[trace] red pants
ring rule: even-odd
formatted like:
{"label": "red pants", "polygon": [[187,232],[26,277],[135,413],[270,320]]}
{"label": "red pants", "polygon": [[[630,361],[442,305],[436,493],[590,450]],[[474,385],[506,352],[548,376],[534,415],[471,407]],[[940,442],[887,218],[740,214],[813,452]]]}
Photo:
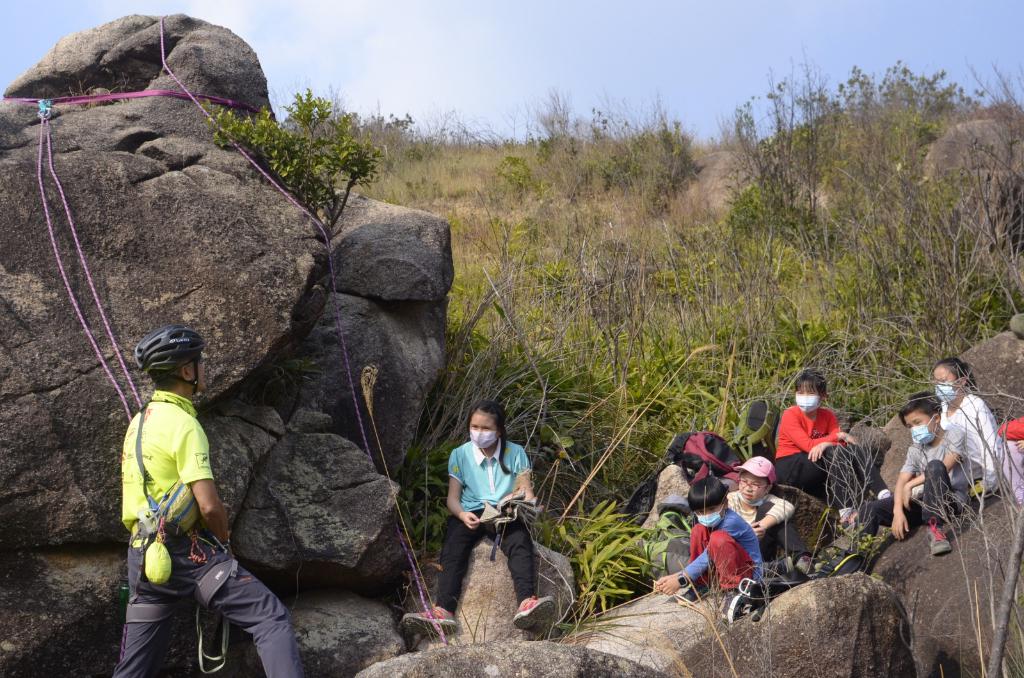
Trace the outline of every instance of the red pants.
{"label": "red pants", "polygon": [[754,562],[744,548],[737,543],[729,533],[724,530],[711,530],[698,523],[692,528],[690,536],[690,560],[694,560],[707,550],[711,567],[695,584],[705,586],[709,586],[709,575],[713,572],[717,576],[719,585],[723,589],[736,589],[743,578],[753,577],[754,571]]}

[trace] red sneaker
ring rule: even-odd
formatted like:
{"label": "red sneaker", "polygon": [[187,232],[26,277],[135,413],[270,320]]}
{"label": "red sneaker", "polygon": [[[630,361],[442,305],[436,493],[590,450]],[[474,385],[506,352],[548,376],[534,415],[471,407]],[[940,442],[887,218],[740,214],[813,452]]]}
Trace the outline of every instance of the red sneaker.
{"label": "red sneaker", "polygon": [[555,606],[553,598],[549,596],[540,597],[532,596],[521,603],[513,619],[513,625],[520,629],[533,629],[552,622],[555,612]]}

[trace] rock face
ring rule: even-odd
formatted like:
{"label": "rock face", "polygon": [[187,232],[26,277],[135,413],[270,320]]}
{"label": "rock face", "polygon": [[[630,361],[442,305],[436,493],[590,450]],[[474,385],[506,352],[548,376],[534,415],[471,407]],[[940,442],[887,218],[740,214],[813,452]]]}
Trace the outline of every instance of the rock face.
{"label": "rock face", "polygon": [[[445,364],[444,335],[446,303],[442,301],[381,302],[345,294],[337,294],[337,301],[341,311],[358,405],[378,470],[384,472],[377,447],[379,441],[389,473],[393,475],[401,465],[414,436],[426,396]],[[328,311],[298,350],[300,356],[314,360],[322,369],[321,373],[303,388],[298,398],[303,407],[318,409],[331,414],[333,421],[332,430],[364,447],[362,432],[355,418],[351,387],[344,372],[345,359],[338,342],[332,302],[328,302]],[[373,417],[366,407],[362,376],[370,372],[375,380],[372,390]]]}
{"label": "rock face", "polygon": [[[214,476],[233,525],[233,543],[240,558],[285,594],[310,585],[377,591],[398,579],[404,561],[396,542],[394,485],[377,471],[363,450],[337,434],[358,437],[337,344],[326,253],[307,220],[234,151],[217,148],[205,119],[189,100],[151,97],[109,104],[54,107],[51,126],[55,165],[73,215],[78,239],[115,338],[107,337],[53,179],[43,176],[55,240],[74,296],[134,411],[137,405],[116,356],[132,367],[131,349],[144,332],[171,321],[191,324],[207,338],[208,393],[197,403],[211,446]],[[0,675],[105,675],[115,665],[120,634],[116,597],[127,535],[120,521],[120,452],[128,417],[75,316],[58,270],[36,178],[40,124],[33,105],[3,104],[0,113],[0,394],[0,527]],[[415,429],[420,407],[444,361],[445,298],[452,279],[448,225],[430,215],[355,197],[332,244],[339,298],[357,382],[364,365],[378,368],[373,404],[387,458],[399,463]],[[158,18],[133,15],[65,38],[5,92],[9,97],[43,97],[177,87],[160,65]],[[386,607],[339,591],[303,592],[296,610],[315,664],[333,676],[342,661],[349,673],[398,651],[393,621]],[[178,14],[165,20],[168,64],[192,91],[267,106],[267,82],[254,52],[229,30]],[[318,379],[289,404],[257,405],[261,372],[295,356],[317,361]],[[187,612],[176,621],[167,670],[185,676],[195,659],[195,642]],[[355,637],[367,629],[341,620],[372,619],[373,641]],[[128,371],[145,403],[150,385],[132,368]],[[300,350],[313,328],[312,351]]]}
{"label": "rock face", "polygon": [[670,464],[658,475],[657,488],[654,503],[642,527],[648,529],[653,528],[658,521],[658,506],[673,494],[686,498],[689,490],[689,485],[684,475],[681,467],[676,464]]}
{"label": "rock face", "polygon": [[884,676],[916,676],[916,671],[910,643],[911,633],[903,608],[893,590],[886,585],[862,574],[820,580],[803,585],[777,598],[759,623],[744,618],[721,631],[720,639],[709,637],[701,644],[693,646],[681,657],[690,675],[712,678],[734,675],[732,666],[740,675],[758,677],[785,676],[795,678],[815,678],[822,675],[844,678]]}
{"label": "rock face", "polygon": [[233,532],[235,554],[263,579],[280,587],[339,586],[359,591],[380,591],[397,578],[405,562],[397,540],[394,496],[398,487],[376,472],[365,453],[352,443],[332,433],[289,432],[269,452],[255,474]]}
{"label": "rock face", "polygon": [[[155,97],[102,106],[58,108],[52,124],[56,166],[73,213],[81,244],[119,346],[111,347],[84,278],[54,184],[46,182],[59,248],[74,290],[104,354],[128,392],[113,352],[118,351],[130,365],[130,347],[149,329],[175,320],[196,326],[208,339],[209,399],[218,399],[294,333],[292,311],[304,302],[319,249],[302,217],[237,154],[216,148],[203,118],[189,101]],[[37,120],[31,107],[7,105],[0,108],[4,185],[0,190],[0,321],[5,330],[0,353],[0,491],[0,547],[108,541],[124,537],[113,498],[119,495],[119,452],[127,417],[75,318],[57,270],[41,205],[36,177]],[[82,87],[175,88],[160,72],[156,18],[130,17],[61,41],[41,63],[7,89],[8,96],[48,96],[68,93]],[[266,104],[266,83],[254,53],[231,32],[180,15],[167,20],[169,63],[197,91],[240,98],[255,105]],[[156,140],[178,150],[170,155],[146,152]],[[41,530],[33,515],[47,515],[45,529]],[[143,387],[146,381],[133,369],[131,376]]]}
{"label": "rock face", "polygon": [[700,646],[708,642],[717,619],[717,607],[721,601],[716,597],[709,597],[696,605],[681,606],[670,596],[651,594],[618,607],[594,621],[590,628],[576,634],[569,641],[594,650],[611,654],[672,675],[688,675],[682,657],[691,647]]}
{"label": "rock face", "polygon": [[956,124],[931,145],[925,159],[924,170],[926,177],[936,177],[953,172],[987,172],[1020,166],[1024,158],[1024,153],[1012,143],[1014,136],[1007,124],[995,119],[977,119]]}
{"label": "rock face", "polygon": [[[447,639],[453,645],[473,644],[512,639],[524,640],[536,637],[533,633],[516,629],[511,622],[518,605],[506,558],[499,547],[493,562],[489,559],[493,543],[484,537],[473,550],[456,614],[459,629]],[[575,599],[575,581],[571,565],[567,557],[535,543],[535,556],[538,596],[552,596],[555,600],[559,619],[568,611]],[[408,603],[411,611],[420,611],[419,597],[413,596]],[[419,648],[442,646],[439,640],[420,642]],[[436,594],[436,582],[434,582],[432,594]]]}
{"label": "rock face", "polygon": [[972,366],[978,385],[979,392],[996,414],[997,419],[1014,418],[1024,414],[1024,342],[1011,332],[1006,331],[965,351],[961,357]]}
{"label": "rock face", "polygon": [[[354,675],[365,668],[396,656],[404,651],[404,644],[396,629],[391,612],[385,604],[349,593],[317,591],[303,594],[289,604],[292,622],[299,646],[305,675],[309,678],[341,678]],[[238,676],[263,676],[263,669],[254,645],[249,643],[237,667]]]}
{"label": "rock face", "polygon": [[[1006,562],[1012,541],[1012,523],[1006,503],[990,499],[985,508],[983,521],[970,519],[951,538],[954,552],[944,557],[929,556],[927,530],[918,528],[903,542],[894,541],[879,555],[872,572],[881,577],[896,591],[912,623],[914,653],[919,663],[919,675],[927,677],[980,675],[984,664],[979,659],[978,637],[980,632],[982,653],[987,658],[992,632],[990,610],[996,593],[1001,589],[1002,564]],[[975,618],[980,609],[981,618]]]}
{"label": "rock face", "polygon": [[360,678],[390,678],[395,675],[410,678],[446,678],[450,676],[469,678],[492,678],[496,676],[558,678],[656,678],[668,675],[622,658],[583,648],[542,641],[524,643],[498,640],[484,644],[438,648],[427,652],[408,654],[375,665],[357,674]]}
{"label": "rock face", "polygon": [[118,584],[124,572],[124,549],[116,547],[70,551],[61,550],[35,554],[22,552],[0,552],[0,675],[29,678],[42,675],[108,675],[117,660],[122,626],[118,618]]}

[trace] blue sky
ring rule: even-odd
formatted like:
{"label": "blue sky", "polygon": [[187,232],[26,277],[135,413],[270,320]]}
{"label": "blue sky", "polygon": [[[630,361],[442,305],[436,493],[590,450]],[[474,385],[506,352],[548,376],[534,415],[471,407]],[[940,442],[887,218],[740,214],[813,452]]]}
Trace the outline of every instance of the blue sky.
{"label": "blue sky", "polygon": [[971,68],[989,78],[994,67],[1019,75],[1024,57],[1019,35],[1024,18],[1024,3],[1003,0],[970,2],[899,0],[773,0],[769,2],[652,2],[451,0],[293,0],[285,3],[262,0],[188,0],[175,2],[135,0],[54,0],[46,4],[8,3],[0,30],[0,80],[5,85],[39,59],[62,36],[130,13],[161,14],[184,12],[230,28],[257,49],[276,101],[307,85],[319,93],[339,92],[350,110],[410,114],[419,122],[437,121],[451,110],[472,126],[503,133],[523,133],[534,109],[554,90],[564,93],[581,115],[610,104],[639,111],[657,100],[698,137],[713,137],[736,106],[765,90],[770,73],[783,78],[805,60],[815,64],[832,84],[843,80],[853,65],[877,73],[901,59],[919,73],[944,69],[971,91],[975,88]]}

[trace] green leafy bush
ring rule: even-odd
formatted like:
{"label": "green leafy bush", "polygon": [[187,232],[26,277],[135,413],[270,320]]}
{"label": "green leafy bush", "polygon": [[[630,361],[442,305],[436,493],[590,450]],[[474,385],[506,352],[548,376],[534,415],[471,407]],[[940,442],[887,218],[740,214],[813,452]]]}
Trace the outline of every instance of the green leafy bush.
{"label": "green leafy bush", "polygon": [[296,95],[293,103],[285,107],[289,117],[279,124],[267,108],[254,115],[241,114],[231,109],[219,108],[212,111],[215,140],[222,145],[238,143],[259,155],[281,180],[286,188],[319,217],[332,233],[353,188],[370,182],[375,178],[381,153],[370,141],[359,139],[353,132],[353,115],[337,113],[332,103],[307,91]]}

